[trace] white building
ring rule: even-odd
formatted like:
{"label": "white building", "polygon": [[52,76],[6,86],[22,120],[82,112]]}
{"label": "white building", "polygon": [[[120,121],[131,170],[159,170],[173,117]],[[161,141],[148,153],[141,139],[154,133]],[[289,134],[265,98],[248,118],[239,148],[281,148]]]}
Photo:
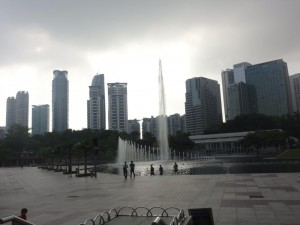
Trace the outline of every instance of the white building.
{"label": "white building", "polygon": [[89,99],[87,102],[87,125],[89,129],[94,129],[105,130],[106,128],[106,118],[105,97],[104,78],[104,74],[96,74],[92,80],[92,84],[93,85],[89,86]]}
{"label": "white building", "polygon": [[39,134],[41,135],[42,134],[49,132],[49,105],[47,104],[43,105],[33,105],[32,108],[32,135]]}
{"label": "white building", "polygon": [[115,130],[123,132],[127,132],[128,126],[128,118],[127,97],[127,83],[108,83],[108,116],[109,130]]}

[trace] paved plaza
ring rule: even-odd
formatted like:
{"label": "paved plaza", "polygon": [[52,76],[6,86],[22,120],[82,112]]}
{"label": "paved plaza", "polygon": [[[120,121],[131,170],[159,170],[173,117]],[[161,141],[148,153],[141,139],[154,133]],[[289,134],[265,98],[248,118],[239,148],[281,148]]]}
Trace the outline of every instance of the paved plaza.
{"label": "paved plaza", "polygon": [[93,218],[100,213],[106,210],[128,206],[136,207],[143,206],[149,208],[159,206],[164,208],[175,207],[182,209],[188,214],[187,208],[212,208],[215,225],[232,225],[236,224],[243,225],[263,224],[268,225],[300,225],[300,173],[242,174],[198,175],[138,176],[134,179],[124,180],[122,175],[99,174],[97,178],[87,177],[78,178],[32,167],[22,168],[0,168],[0,218],[14,214],[19,215],[20,209],[24,207],[28,209],[28,220],[38,225],[76,225],[88,218]]}

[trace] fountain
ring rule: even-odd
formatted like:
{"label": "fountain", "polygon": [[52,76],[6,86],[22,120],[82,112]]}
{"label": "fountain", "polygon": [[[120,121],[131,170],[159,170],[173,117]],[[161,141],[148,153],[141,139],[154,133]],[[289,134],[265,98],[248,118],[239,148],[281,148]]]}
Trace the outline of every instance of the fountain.
{"label": "fountain", "polygon": [[157,118],[157,133],[158,131],[157,139],[159,148],[153,149],[155,148],[137,146],[136,144],[119,138],[118,149],[118,156],[117,163],[120,165],[127,161],[131,160],[136,161],[144,161],[165,160],[169,160],[170,156],[168,141],[167,121],[167,117],[165,112],[166,110],[165,97],[162,70],[161,60],[159,60],[159,75],[158,79],[159,89],[159,115]]}
{"label": "fountain", "polygon": [[158,145],[160,149],[160,160],[168,160],[169,158],[169,149],[168,138],[167,123],[166,108],[165,99],[164,86],[162,70],[161,60],[159,60],[159,106],[158,127]]}

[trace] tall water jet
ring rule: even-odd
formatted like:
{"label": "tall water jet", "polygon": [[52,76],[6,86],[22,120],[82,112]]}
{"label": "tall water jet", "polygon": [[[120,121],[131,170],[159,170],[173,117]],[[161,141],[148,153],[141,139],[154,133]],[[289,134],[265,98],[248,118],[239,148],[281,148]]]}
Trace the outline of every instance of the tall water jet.
{"label": "tall water jet", "polygon": [[165,99],[164,86],[162,70],[161,60],[159,60],[159,106],[158,127],[158,143],[160,150],[160,159],[163,160],[168,160],[169,158],[169,149],[168,138],[167,123],[166,108]]}

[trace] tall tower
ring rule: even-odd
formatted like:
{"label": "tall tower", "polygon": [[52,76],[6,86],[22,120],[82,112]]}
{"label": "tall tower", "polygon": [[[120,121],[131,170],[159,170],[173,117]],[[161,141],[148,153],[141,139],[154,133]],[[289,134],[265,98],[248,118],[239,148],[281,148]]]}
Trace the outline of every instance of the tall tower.
{"label": "tall tower", "polygon": [[192,135],[199,135],[203,134],[204,130],[213,126],[221,124],[222,122],[221,97],[220,99],[220,86],[217,81],[202,77],[195,77],[197,78],[188,79],[186,82],[186,100],[185,104],[186,120],[186,130]]}
{"label": "tall tower", "polygon": [[7,98],[6,109],[6,129],[10,129],[12,125],[16,124],[16,99],[13,97],[9,97]]}
{"label": "tall tower", "polygon": [[280,116],[284,114],[292,113],[292,105],[290,83],[288,72],[287,63],[281,59],[272,61],[258,64],[250,66],[246,68],[246,83],[250,88],[248,92],[249,96],[250,109],[252,113],[253,112],[270,116]]}
{"label": "tall tower", "polygon": [[292,97],[293,111],[296,112],[300,113],[300,73],[293,75],[290,76],[290,81],[291,91]]}
{"label": "tall tower", "polygon": [[[235,99],[230,98],[229,93],[230,90],[232,92],[233,88],[237,88],[237,83],[239,87],[247,88],[245,85],[246,82],[245,73],[247,67],[251,66],[251,64],[247,62],[243,62],[241,63],[235,64],[232,69],[228,69],[224,71],[223,70],[221,74],[222,80],[222,85],[223,93],[225,121],[231,120],[233,119],[238,115],[248,113],[248,110],[247,112],[242,110],[238,111],[236,110],[237,108],[241,109],[245,109],[249,107],[245,104],[248,104],[248,98],[249,97],[245,96],[245,91],[243,92],[244,96],[238,96],[239,99],[238,102],[236,96],[234,96]],[[234,102],[239,105],[230,105],[230,103],[232,103]],[[246,99],[246,102],[241,101]],[[233,96],[232,94],[231,97]]]}
{"label": "tall tower", "polygon": [[39,134],[43,134],[49,132],[49,105],[47,104],[45,105],[33,105],[32,108],[32,135]]}
{"label": "tall tower", "polygon": [[68,118],[69,118],[68,114],[69,104],[69,88],[68,73],[69,72],[65,71],[54,70],[53,72],[54,78],[53,76],[52,87],[52,130],[54,131],[61,132],[66,130],[69,128],[68,123]]}
{"label": "tall tower", "polygon": [[127,132],[128,117],[127,100],[127,83],[108,83],[108,117],[109,129],[111,130],[115,130]]}
{"label": "tall tower", "polygon": [[99,74],[101,75],[96,74],[92,80],[92,84],[93,85],[89,86],[89,99],[87,102],[87,119],[88,123],[87,125],[89,129],[96,129],[105,130],[106,128],[106,119],[105,100],[104,79],[104,74]]}
{"label": "tall tower", "polygon": [[24,127],[28,127],[29,108],[29,96],[28,92],[23,91],[19,91],[16,96],[16,124],[20,125]]}

